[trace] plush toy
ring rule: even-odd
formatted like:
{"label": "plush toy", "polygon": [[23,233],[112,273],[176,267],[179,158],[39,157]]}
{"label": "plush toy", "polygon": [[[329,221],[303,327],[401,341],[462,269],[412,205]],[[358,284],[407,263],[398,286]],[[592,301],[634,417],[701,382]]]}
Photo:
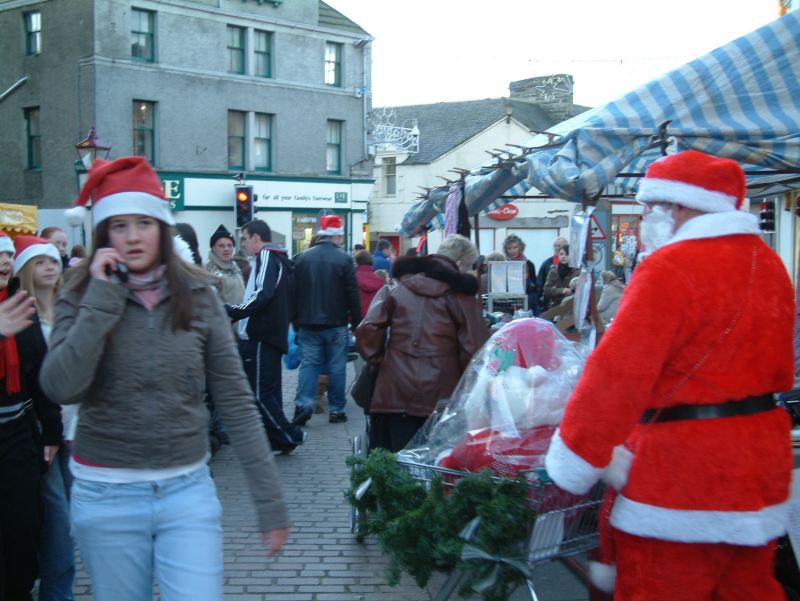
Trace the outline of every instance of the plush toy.
{"label": "plush toy", "polygon": [[476,356],[454,392],[441,418],[432,428],[423,449],[414,449],[415,458],[454,469],[474,472],[487,467],[502,475],[515,476],[518,471],[542,466],[541,460],[556,426],[560,423],[564,407],[577,380],[585,355],[582,348],[564,338],[551,323],[534,318],[514,320],[494,334]]}

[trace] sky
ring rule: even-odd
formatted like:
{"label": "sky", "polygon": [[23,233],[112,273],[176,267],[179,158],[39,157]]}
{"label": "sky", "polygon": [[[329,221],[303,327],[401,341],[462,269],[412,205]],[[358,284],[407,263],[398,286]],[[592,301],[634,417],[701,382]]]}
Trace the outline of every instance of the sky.
{"label": "sky", "polygon": [[778,17],[778,0],[393,0],[325,0],[373,36],[373,106],[398,106],[507,96],[510,81],[565,72],[574,76],[574,103],[593,106],[605,103]]}

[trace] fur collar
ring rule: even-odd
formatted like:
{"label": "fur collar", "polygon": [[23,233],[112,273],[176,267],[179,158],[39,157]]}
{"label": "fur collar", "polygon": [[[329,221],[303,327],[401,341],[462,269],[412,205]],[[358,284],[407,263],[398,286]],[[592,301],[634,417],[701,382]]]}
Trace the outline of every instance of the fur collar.
{"label": "fur collar", "polygon": [[401,257],[395,260],[392,266],[392,276],[398,279],[406,275],[423,274],[428,277],[448,284],[455,292],[473,295],[477,294],[479,287],[478,279],[470,274],[460,272],[454,262],[445,256],[433,254],[421,257]]}
{"label": "fur collar", "polygon": [[713,213],[707,213],[693,218],[684,223],[665,245],[687,240],[710,238],[739,234],[761,234],[756,217],[749,213],[737,210]]}

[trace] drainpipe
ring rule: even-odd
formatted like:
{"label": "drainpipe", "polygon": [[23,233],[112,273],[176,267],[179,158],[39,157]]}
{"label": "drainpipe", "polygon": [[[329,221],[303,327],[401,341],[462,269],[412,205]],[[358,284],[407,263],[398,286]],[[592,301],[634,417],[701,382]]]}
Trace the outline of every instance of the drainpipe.
{"label": "drainpipe", "polygon": [[3,100],[17,89],[26,83],[28,79],[27,76],[23,76],[13,84],[5,91],[0,95],[0,102],[4,101]]}

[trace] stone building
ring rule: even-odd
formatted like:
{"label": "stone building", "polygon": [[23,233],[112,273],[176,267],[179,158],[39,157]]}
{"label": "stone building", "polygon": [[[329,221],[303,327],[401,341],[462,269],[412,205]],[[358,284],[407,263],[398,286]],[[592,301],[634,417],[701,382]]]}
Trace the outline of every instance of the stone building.
{"label": "stone building", "polygon": [[344,216],[348,233],[361,232],[372,176],[365,129],[370,93],[371,36],[355,23],[320,0],[0,0],[0,201],[39,205],[39,225],[64,225],[62,210],[71,204],[83,177],[74,147],[92,126],[111,149],[110,158],[133,154],[147,156],[157,171],[179,220],[193,224],[203,245],[219,223],[234,228],[234,177],[241,174],[257,196],[258,217],[266,220],[295,253],[307,244],[320,214],[334,212]]}

